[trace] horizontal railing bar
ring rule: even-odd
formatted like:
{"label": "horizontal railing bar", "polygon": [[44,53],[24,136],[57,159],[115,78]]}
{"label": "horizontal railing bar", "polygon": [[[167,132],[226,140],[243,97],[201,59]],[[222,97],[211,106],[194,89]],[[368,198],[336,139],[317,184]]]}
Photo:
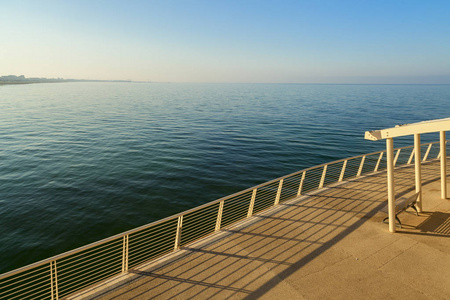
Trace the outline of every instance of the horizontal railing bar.
{"label": "horizontal railing bar", "polygon": [[211,217],[215,219],[217,216],[217,211],[212,211],[214,212],[207,212],[203,214],[196,214],[195,216],[189,215],[185,215],[184,218],[185,218],[187,222],[192,222],[196,219],[192,217],[196,217],[198,218],[199,216],[206,217]]}
{"label": "horizontal railing bar", "polygon": [[167,232],[171,234],[169,235],[162,235],[165,233],[159,233],[154,235],[150,235],[143,237],[142,237],[138,240],[132,240],[130,243],[130,248],[133,249],[135,248],[137,244],[147,244],[147,242],[149,239],[160,240],[158,241],[167,240],[172,242],[175,235],[175,233],[173,232]]}
{"label": "horizontal railing bar", "polygon": [[139,240],[135,240],[133,239],[130,243],[130,249],[135,249],[137,243],[138,244],[147,244],[147,241],[152,238],[156,240],[157,239],[161,241],[162,240],[167,240],[172,242],[174,237],[175,233],[171,232],[167,232],[170,233],[170,236],[168,236],[162,235],[165,233],[159,233],[154,235],[150,235],[143,237],[142,236]]}
{"label": "horizontal railing bar", "polygon": [[[23,286],[20,286],[3,292],[0,295],[4,295],[6,296],[2,296],[2,299],[7,299],[13,295],[19,293],[24,290],[18,290],[16,289]],[[28,287],[27,288],[25,292],[26,293],[18,294],[21,296],[24,294],[25,294],[29,293],[38,289],[39,288],[30,289],[32,288],[39,284],[40,283],[36,283]],[[50,278],[45,278],[41,280],[45,282],[46,281],[50,282]],[[18,297],[17,295],[13,297]],[[36,281],[31,281],[33,282],[37,281],[35,280]],[[10,292],[7,294],[5,293]],[[3,298],[5,297],[7,297],[8,298]],[[2,288],[4,288],[3,286]]]}
{"label": "horizontal railing bar", "polygon": [[152,247],[150,247],[146,249],[140,249],[136,251],[130,252],[130,255],[128,256],[132,257],[133,260],[138,259],[144,255],[150,256],[154,256],[154,253],[159,253],[161,250],[163,253],[170,252],[173,250],[173,243],[172,243],[168,245],[156,245]]}
{"label": "horizontal railing bar", "polygon": [[215,226],[213,226],[213,228],[208,229],[210,230],[205,229],[205,227],[202,228],[197,231],[188,233],[184,233],[182,237],[182,239],[186,239],[185,240],[189,238],[190,237],[195,236],[202,233],[202,232],[207,231],[211,231],[213,234],[215,231]]}
{"label": "horizontal railing bar", "polygon": [[[48,273],[48,265],[41,265],[43,266],[39,266],[34,270],[33,271],[31,267],[30,270],[32,270],[27,273],[22,274],[18,274],[17,277],[8,278],[6,277],[2,279],[1,278],[2,282],[0,282],[0,284],[4,284],[5,283],[13,280],[17,280],[19,278],[26,276],[31,276],[31,274],[38,272],[47,273]],[[35,274],[31,277],[37,276],[39,274]]]}
{"label": "horizontal railing bar", "polygon": [[120,270],[119,272],[113,272],[106,277],[104,278],[94,279],[94,281],[90,281],[88,284],[84,283],[85,284],[82,283],[74,284],[74,286],[69,286],[66,288],[67,292],[64,293],[64,289],[62,292],[60,290],[60,294],[59,296],[60,298],[71,294],[81,289],[80,288],[80,287],[83,288],[87,286],[92,285],[99,282],[111,277],[116,274],[120,274]]}
{"label": "horizontal railing bar", "polygon": [[[27,291],[31,291],[29,290],[37,285],[41,284],[42,281],[49,281],[49,278],[42,278],[39,280],[34,280],[28,283],[28,282],[26,283],[29,284],[34,283],[33,285],[29,286],[27,285],[27,290]],[[5,294],[5,292],[13,292],[12,294],[14,294],[14,291],[18,289],[23,287],[23,285],[21,285],[9,290],[2,293],[0,293],[0,296]],[[11,295],[11,293],[10,294],[7,295]],[[40,282],[35,282],[38,281]],[[6,287],[1,287],[4,288]],[[34,290],[36,290],[35,288]]]}
{"label": "horizontal railing bar", "polygon": [[[100,269],[95,272],[91,272],[87,274],[83,273],[79,273],[73,276],[72,279],[68,279],[65,283],[65,289],[70,289],[70,286],[75,285],[83,280],[86,281],[84,282],[89,281],[89,278],[95,277],[99,275],[99,274],[111,272],[114,273],[120,273],[121,271],[119,267],[112,265],[106,265]],[[119,270],[113,272],[111,271],[115,269]]]}
{"label": "horizontal railing bar", "polygon": [[248,205],[244,205],[246,206],[234,207],[231,208],[230,206],[227,210],[226,205],[224,210],[224,214],[223,212],[224,216],[225,214],[229,214],[233,212],[240,211],[240,210],[248,208]]}
{"label": "horizontal railing bar", "polygon": [[[106,260],[109,262],[108,258],[112,258],[110,257],[115,254],[113,253],[109,253],[109,254],[110,255],[105,257],[105,255],[109,255],[107,254],[102,254],[104,255],[100,256],[98,260],[95,260],[91,259],[83,262],[79,264],[76,264],[72,266],[70,265],[59,271],[59,275],[58,275],[60,279],[68,276],[71,274],[76,273],[81,271],[83,272],[89,269],[88,266],[92,265],[92,261],[101,263],[102,262]],[[116,260],[117,261],[121,262],[122,257],[117,257]],[[60,269],[59,265],[58,268]],[[81,270],[80,269],[81,266]]]}
{"label": "horizontal railing bar", "polygon": [[[168,249],[159,253],[158,251],[161,249],[163,249],[165,248],[161,246],[156,248],[151,248],[144,252],[145,251],[140,251],[134,252],[129,256],[134,260],[138,260],[145,255],[148,256],[156,257],[169,253],[173,251],[173,242]],[[153,252],[159,254],[152,254]]]}
{"label": "horizontal railing bar", "polygon": [[[33,298],[29,298],[29,300],[43,299],[42,295],[38,295],[38,297]],[[50,294],[49,297],[51,294],[51,292],[49,291],[44,291],[40,294],[44,293],[46,294]]]}
{"label": "horizontal railing bar", "polygon": [[42,295],[44,292],[44,296],[46,294],[49,294],[50,297],[51,293],[50,291],[42,291],[41,294],[38,294],[38,297],[33,298],[29,298],[29,300],[42,299],[43,299]]}
{"label": "horizontal railing bar", "polygon": [[242,214],[244,216],[243,219],[247,217],[247,211],[239,212],[234,211],[233,213],[227,213],[227,214],[223,216],[223,218],[225,217],[227,219],[234,217],[234,216]]}
{"label": "horizontal railing bar", "polygon": [[[150,234],[158,234],[162,232],[166,232],[174,230],[176,230],[176,225],[174,222],[172,225],[173,229],[168,226],[164,227],[165,226],[158,227],[160,226],[151,227],[147,230],[144,230],[140,232],[135,233],[129,236],[134,240],[137,240],[141,238]],[[169,228],[170,230],[167,229]]]}
{"label": "horizontal railing bar", "polygon": [[144,249],[142,249],[142,248],[135,251],[130,252],[129,255],[134,261],[134,259],[138,259],[143,256],[142,255],[146,254],[148,255],[152,254],[151,257],[153,254],[151,253],[156,253],[160,251],[164,251],[163,252],[167,251],[171,252],[173,249],[173,243],[166,245],[155,245],[155,246]]}
{"label": "horizontal railing bar", "polygon": [[[27,289],[31,288],[36,285],[41,283],[43,281],[49,281],[49,278],[40,278],[26,283],[29,284],[30,284],[34,282],[38,281],[40,282],[33,284],[35,285],[28,286],[27,284]],[[21,285],[16,287],[0,293],[0,297],[1,296],[9,292],[9,295],[16,290],[23,287],[24,286],[23,284]],[[8,288],[6,287],[11,286],[11,284],[10,284],[6,286],[2,286],[2,288]]]}
{"label": "horizontal railing bar", "polygon": [[[17,276],[19,277],[14,277],[7,279],[2,282],[1,283],[2,286],[5,287],[9,286],[13,284],[19,283],[25,280],[28,280],[37,276],[41,276],[43,274],[47,274],[49,270],[45,270],[49,267],[47,266],[42,266],[42,269],[39,271],[42,273],[34,274],[30,277],[21,278],[23,277],[31,274],[21,274]],[[5,286],[4,284],[12,281],[14,282],[9,284]],[[30,272],[33,273],[38,270],[34,270],[36,271]],[[19,280],[17,279],[22,278]]]}
{"label": "horizontal railing bar", "polygon": [[[101,273],[106,273],[105,270],[113,269],[116,268],[118,269],[117,263],[113,265],[114,264],[110,263],[108,264],[104,264],[98,267],[101,269],[96,272],[78,272],[69,276],[70,277],[62,277],[58,276],[58,280],[60,281],[64,281],[63,278],[66,279],[65,284],[69,285],[76,281],[79,277],[87,278],[91,275],[95,275]],[[96,267],[94,266],[92,267],[85,269],[87,270],[91,270]],[[88,277],[85,277],[87,273]],[[121,263],[120,266],[121,268]],[[98,269],[93,269],[96,270]]]}
{"label": "horizontal railing bar", "polygon": [[70,259],[63,260],[58,262],[58,268],[59,268],[72,264],[81,260],[86,260],[97,257],[97,255],[106,252],[117,251],[121,251],[121,249],[122,245],[115,245],[115,248],[111,247],[112,248],[104,248],[100,251],[93,253],[88,254],[90,255],[83,256],[84,253],[78,255],[74,257],[70,257]]}
{"label": "horizontal railing bar", "polygon": [[[35,293],[32,295],[28,295],[28,293],[29,294],[35,290],[29,291],[31,290],[22,290],[22,293],[17,295],[18,294],[11,296],[11,294],[7,295],[6,294],[7,298],[3,298],[6,299],[17,298],[17,299],[29,299],[29,297],[39,295],[39,292]],[[41,294],[46,291],[42,291]],[[50,291],[45,292],[48,293],[50,293]],[[26,298],[23,296],[26,295]]]}

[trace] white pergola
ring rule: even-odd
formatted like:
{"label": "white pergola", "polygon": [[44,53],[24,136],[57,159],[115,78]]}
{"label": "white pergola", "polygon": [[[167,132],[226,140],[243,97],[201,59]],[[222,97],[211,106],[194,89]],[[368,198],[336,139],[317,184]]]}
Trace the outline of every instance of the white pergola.
{"label": "white pergola", "polygon": [[416,208],[422,212],[422,197],[421,174],[421,158],[420,135],[424,133],[436,132],[440,132],[440,149],[441,171],[441,198],[447,199],[446,178],[446,131],[450,130],[450,118],[444,119],[439,119],[410,124],[398,125],[392,128],[370,131],[365,131],[365,139],[372,140],[379,140],[386,139],[387,161],[387,174],[388,202],[389,232],[395,232],[395,198],[394,167],[393,138],[403,136],[414,135],[414,149],[415,171],[415,183],[416,193],[419,193]]}

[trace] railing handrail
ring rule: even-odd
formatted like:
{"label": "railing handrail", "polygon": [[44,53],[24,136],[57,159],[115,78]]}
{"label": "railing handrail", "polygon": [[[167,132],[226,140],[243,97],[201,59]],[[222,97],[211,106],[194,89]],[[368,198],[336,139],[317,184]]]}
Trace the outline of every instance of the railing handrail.
{"label": "railing handrail", "polygon": [[[379,151],[355,156],[317,165],[291,173],[246,189],[220,198],[204,204],[165,218],[141,226],[100,240],[72,250],[48,258],[34,263],[5,273],[0,275],[0,281],[9,277],[32,269],[50,264],[50,269],[53,269],[52,264],[55,264],[55,273],[56,271],[56,261],[70,257],[76,254],[95,247],[103,245],[109,242],[116,241],[121,238],[126,239],[126,247],[128,247],[128,236],[178,218],[179,226],[182,221],[184,216],[219,203],[223,210],[223,205],[224,201],[238,197],[247,193],[252,192],[252,202],[258,189],[274,183],[279,182],[279,185],[275,201],[273,205],[277,205],[280,196],[283,180],[302,174],[302,177],[298,194],[299,196],[304,179],[305,173],[309,171],[322,168],[323,170],[321,179],[317,189],[324,187],[325,174],[328,166],[344,162],[339,180],[341,181],[348,161],[350,161],[362,158],[356,177],[360,176],[364,163],[365,157],[385,153],[386,150]],[[420,145],[422,147],[428,145],[427,153],[424,158],[425,161],[432,144],[440,143],[438,142],[425,143]],[[394,149],[397,153],[397,158],[402,149],[413,148],[415,146],[407,146]],[[377,167],[371,173],[376,171],[382,155],[380,155],[377,163]],[[414,152],[413,150],[407,164],[409,164]],[[123,270],[127,270],[128,266],[125,266]],[[178,247],[176,241],[175,250]],[[250,212],[248,216],[252,214]],[[218,223],[220,228],[220,223]]]}

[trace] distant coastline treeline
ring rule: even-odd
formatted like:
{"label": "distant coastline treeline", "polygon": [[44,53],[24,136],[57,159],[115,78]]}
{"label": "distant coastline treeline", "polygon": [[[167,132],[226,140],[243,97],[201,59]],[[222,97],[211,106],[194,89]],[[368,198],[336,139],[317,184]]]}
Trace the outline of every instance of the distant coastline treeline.
{"label": "distant coastline treeline", "polygon": [[1,76],[0,79],[0,84],[20,84],[41,83],[45,83],[68,82],[133,82],[130,80],[96,80],[74,79],[52,78],[38,78],[34,77],[30,78],[27,78],[23,75],[18,76],[14,75],[9,75],[5,76]]}

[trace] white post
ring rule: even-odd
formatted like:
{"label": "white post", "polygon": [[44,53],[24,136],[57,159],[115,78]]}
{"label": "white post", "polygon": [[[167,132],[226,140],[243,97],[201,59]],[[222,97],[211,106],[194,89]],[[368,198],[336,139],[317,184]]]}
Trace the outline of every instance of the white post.
{"label": "white post", "polygon": [[51,296],[51,300],[54,300],[55,299],[54,295],[53,274],[53,263],[51,260],[49,267],[50,265],[50,288]]}
{"label": "white post", "polygon": [[256,187],[252,192],[252,195],[251,200],[249,206],[247,217],[251,217],[253,213],[253,211],[256,195],[257,191]]}
{"label": "white post", "polygon": [[387,179],[388,201],[388,205],[389,227],[389,232],[395,233],[396,229],[395,220],[395,197],[394,174],[394,165],[393,142],[393,138],[387,138],[386,141],[387,165]]}
{"label": "white post", "polygon": [[415,187],[416,193],[419,193],[417,200],[417,204],[416,206],[419,212],[422,212],[422,194],[421,173],[421,157],[420,134],[414,134],[414,151],[411,153],[414,153],[415,159]]}
{"label": "white post", "polygon": [[302,174],[301,180],[299,186],[298,193],[297,191],[297,196],[300,196],[301,194],[302,189],[305,178],[306,172],[305,170]]}
{"label": "white post", "polygon": [[321,189],[323,187],[324,183],[327,170],[327,165],[325,165],[323,169],[322,175],[321,178],[318,189]]}
{"label": "white post", "polygon": [[441,164],[441,198],[446,199],[447,197],[446,176],[446,157],[447,159],[446,150],[446,132],[444,131],[440,131],[440,150],[441,156],[440,154]]}
{"label": "white post", "polygon": [[129,245],[128,247],[129,241],[129,235],[125,235],[124,237],[123,235],[123,250],[122,267],[122,273],[126,273],[128,270],[128,253]]}
{"label": "white post", "polygon": [[50,268],[51,292],[51,299],[53,300],[57,300],[59,299],[58,290],[57,270],[56,264],[56,260],[50,262]]}
{"label": "white post", "polygon": [[215,231],[219,231],[221,227],[221,222],[223,213],[224,201],[223,199],[222,201],[220,201],[216,223]]}
{"label": "white post", "polygon": [[363,156],[358,170],[356,177],[359,177],[361,175],[363,168],[366,156]]}
{"label": "white post", "polygon": [[381,152],[379,157],[377,161],[377,163],[374,169],[374,172],[377,172],[378,169],[382,158],[383,156],[383,152]]}
{"label": "white post", "polygon": [[181,237],[182,231],[183,215],[182,215],[178,217],[177,229],[176,234],[174,248],[174,250],[178,250],[180,247]]}
{"label": "white post", "polygon": [[413,148],[407,163],[408,165],[411,164],[413,158],[415,153],[415,148]]}
{"label": "white post", "polygon": [[394,164],[393,162],[394,166],[395,166],[397,162],[399,155],[401,151],[401,149],[398,149],[396,155],[394,159]]}
{"label": "white post", "polygon": [[430,151],[433,144],[430,143],[424,156],[423,161],[426,161]]}
{"label": "white post", "polygon": [[338,182],[341,182],[343,179],[347,163],[347,160],[345,160],[342,167],[341,172],[339,177]]}
{"label": "white post", "polygon": [[282,187],[284,179],[281,179],[279,182],[279,184],[276,196],[274,203],[274,206],[278,205],[279,203],[280,198],[281,194]]}

